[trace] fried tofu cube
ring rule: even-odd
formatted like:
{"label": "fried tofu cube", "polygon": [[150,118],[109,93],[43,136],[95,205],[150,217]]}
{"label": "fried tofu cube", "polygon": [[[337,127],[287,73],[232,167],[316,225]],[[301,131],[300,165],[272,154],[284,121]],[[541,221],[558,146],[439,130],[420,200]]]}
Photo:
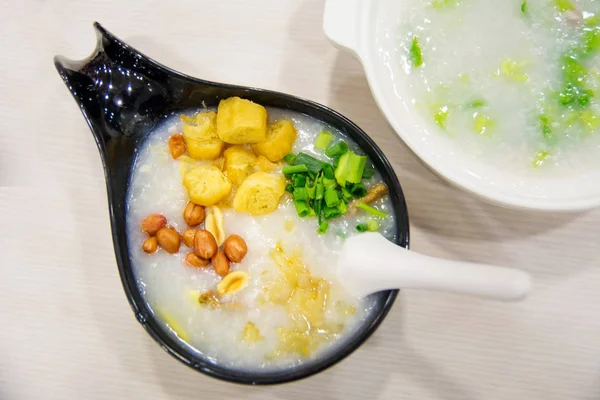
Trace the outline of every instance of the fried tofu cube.
{"label": "fried tofu cube", "polygon": [[193,117],[182,116],[183,126],[183,133],[185,140],[187,149],[189,156],[195,159],[206,160],[213,160],[219,157],[224,147],[224,143],[217,134],[217,126],[216,122],[217,116],[213,110],[209,112],[200,113]]}
{"label": "fried tofu cube", "polygon": [[281,160],[286,155],[290,153],[297,136],[296,130],[292,122],[288,120],[280,120],[271,124],[268,129],[266,140],[253,145],[254,152],[258,155],[263,155],[271,161],[274,162]]}
{"label": "fried tofu cube", "polygon": [[277,164],[273,163],[266,158],[265,156],[261,155],[256,159],[256,165],[258,169],[264,172],[272,172],[277,166]]}
{"label": "fried tofu cube", "polygon": [[189,198],[193,203],[204,206],[211,206],[216,204],[223,199],[228,196],[232,189],[232,184],[224,175],[219,168],[209,164],[199,166],[187,172],[184,177],[183,183],[188,192]]}
{"label": "fried tofu cube", "polygon": [[257,143],[265,140],[267,133],[267,112],[264,107],[248,100],[237,97],[233,97],[220,101],[217,114],[217,132],[220,139],[226,143],[235,144],[246,144]]}
{"label": "fried tofu cube", "polygon": [[281,198],[285,192],[285,178],[279,174],[271,174],[263,172],[256,172],[246,178],[236,192],[233,202],[234,209],[239,212],[246,212],[252,215],[261,215],[271,213],[277,209]]}
{"label": "fried tofu cube", "polygon": [[224,166],[227,176],[232,183],[237,186],[241,185],[248,175],[254,171],[254,167],[256,160],[256,156],[251,152],[242,146],[233,146],[225,150],[224,154],[225,160],[225,164]]}

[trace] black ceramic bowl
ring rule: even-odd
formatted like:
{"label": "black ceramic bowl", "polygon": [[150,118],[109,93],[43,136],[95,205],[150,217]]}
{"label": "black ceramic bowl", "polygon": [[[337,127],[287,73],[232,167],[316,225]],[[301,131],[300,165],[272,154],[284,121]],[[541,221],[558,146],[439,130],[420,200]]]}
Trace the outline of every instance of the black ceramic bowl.
{"label": "black ceramic bowl", "polygon": [[132,166],[138,149],[145,137],[161,119],[177,111],[203,106],[216,106],[221,99],[238,96],[266,106],[277,107],[303,113],[329,124],[351,137],[373,161],[389,188],[397,223],[397,244],[407,248],[409,243],[409,230],[407,210],[401,187],[391,166],[381,151],[365,132],[345,117],[322,105],[285,94],[258,89],[214,83],[190,77],[163,66],[132,48],[95,23],[98,40],[94,53],[85,60],[73,61],[57,56],[54,60],[56,68],[78,104],[96,140],[103,163],[106,179],[113,240],[118,267],[125,292],[137,319],[151,336],[170,354],[191,368],[216,378],[243,384],[274,384],[300,379],[322,371],[346,357],[362,344],[376,329],[383,320],[394,302],[398,291],[387,291],[376,294],[375,308],[356,332],[346,339],[342,346],[325,356],[298,366],[273,372],[240,371],[221,366],[201,357],[167,334],[147,305],[139,290],[130,260],[126,224],[126,201]]}

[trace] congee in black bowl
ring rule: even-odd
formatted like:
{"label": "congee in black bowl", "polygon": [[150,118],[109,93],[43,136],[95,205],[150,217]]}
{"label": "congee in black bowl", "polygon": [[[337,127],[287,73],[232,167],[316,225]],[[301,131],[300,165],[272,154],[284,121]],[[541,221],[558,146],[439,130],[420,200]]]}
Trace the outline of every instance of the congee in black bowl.
{"label": "congee in black bowl", "polygon": [[240,383],[257,384],[281,383],[315,374],[347,356],[373,333],[392,305],[397,291],[382,292],[360,300],[342,289],[334,268],[345,238],[374,230],[402,246],[408,247],[408,220],[401,188],[389,163],[368,136],[349,120],[324,106],[280,93],[202,81],[174,72],[137,52],[96,24],[99,40],[95,54],[79,63],[57,57],[54,63],[79,104],[98,143],[106,173],[115,250],[125,291],[139,321],[159,344],[186,365],[212,376]]}

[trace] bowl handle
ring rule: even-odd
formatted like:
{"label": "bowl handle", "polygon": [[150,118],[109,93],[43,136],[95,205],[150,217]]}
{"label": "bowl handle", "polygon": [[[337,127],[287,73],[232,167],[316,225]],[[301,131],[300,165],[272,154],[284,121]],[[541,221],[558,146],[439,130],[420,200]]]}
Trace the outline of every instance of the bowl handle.
{"label": "bowl handle", "polygon": [[362,14],[361,11],[366,2],[363,0],[326,0],[323,21],[323,28],[326,36],[333,44],[336,47],[349,52],[359,59],[358,39],[359,39],[360,22],[359,18]]}

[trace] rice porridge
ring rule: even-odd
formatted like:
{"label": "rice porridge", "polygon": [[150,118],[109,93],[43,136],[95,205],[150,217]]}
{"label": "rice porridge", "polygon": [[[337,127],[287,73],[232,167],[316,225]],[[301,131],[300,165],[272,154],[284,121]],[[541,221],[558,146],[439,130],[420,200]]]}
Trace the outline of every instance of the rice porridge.
{"label": "rice porridge", "polygon": [[214,363],[244,370],[289,367],[322,355],[344,341],[366,317],[373,306],[372,300],[353,297],[346,293],[334,274],[339,252],[345,238],[367,230],[379,232],[394,241],[395,228],[393,211],[380,175],[351,140],[327,125],[301,114],[275,109],[267,109],[243,99],[233,98],[222,101],[218,109],[193,110],[167,118],[149,135],[134,164],[128,196],[127,222],[130,256],[140,290],[150,308],[171,335]]}
{"label": "rice porridge", "polygon": [[416,105],[433,130],[454,139],[472,156],[485,159],[501,168],[516,169],[522,173],[560,175],[574,174],[598,167],[597,160],[600,150],[600,2],[593,0],[514,0],[510,1],[478,0],[404,0],[404,9],[398,23],[396,56],[392,70],[408,76],[410,91],[407,101]]}

